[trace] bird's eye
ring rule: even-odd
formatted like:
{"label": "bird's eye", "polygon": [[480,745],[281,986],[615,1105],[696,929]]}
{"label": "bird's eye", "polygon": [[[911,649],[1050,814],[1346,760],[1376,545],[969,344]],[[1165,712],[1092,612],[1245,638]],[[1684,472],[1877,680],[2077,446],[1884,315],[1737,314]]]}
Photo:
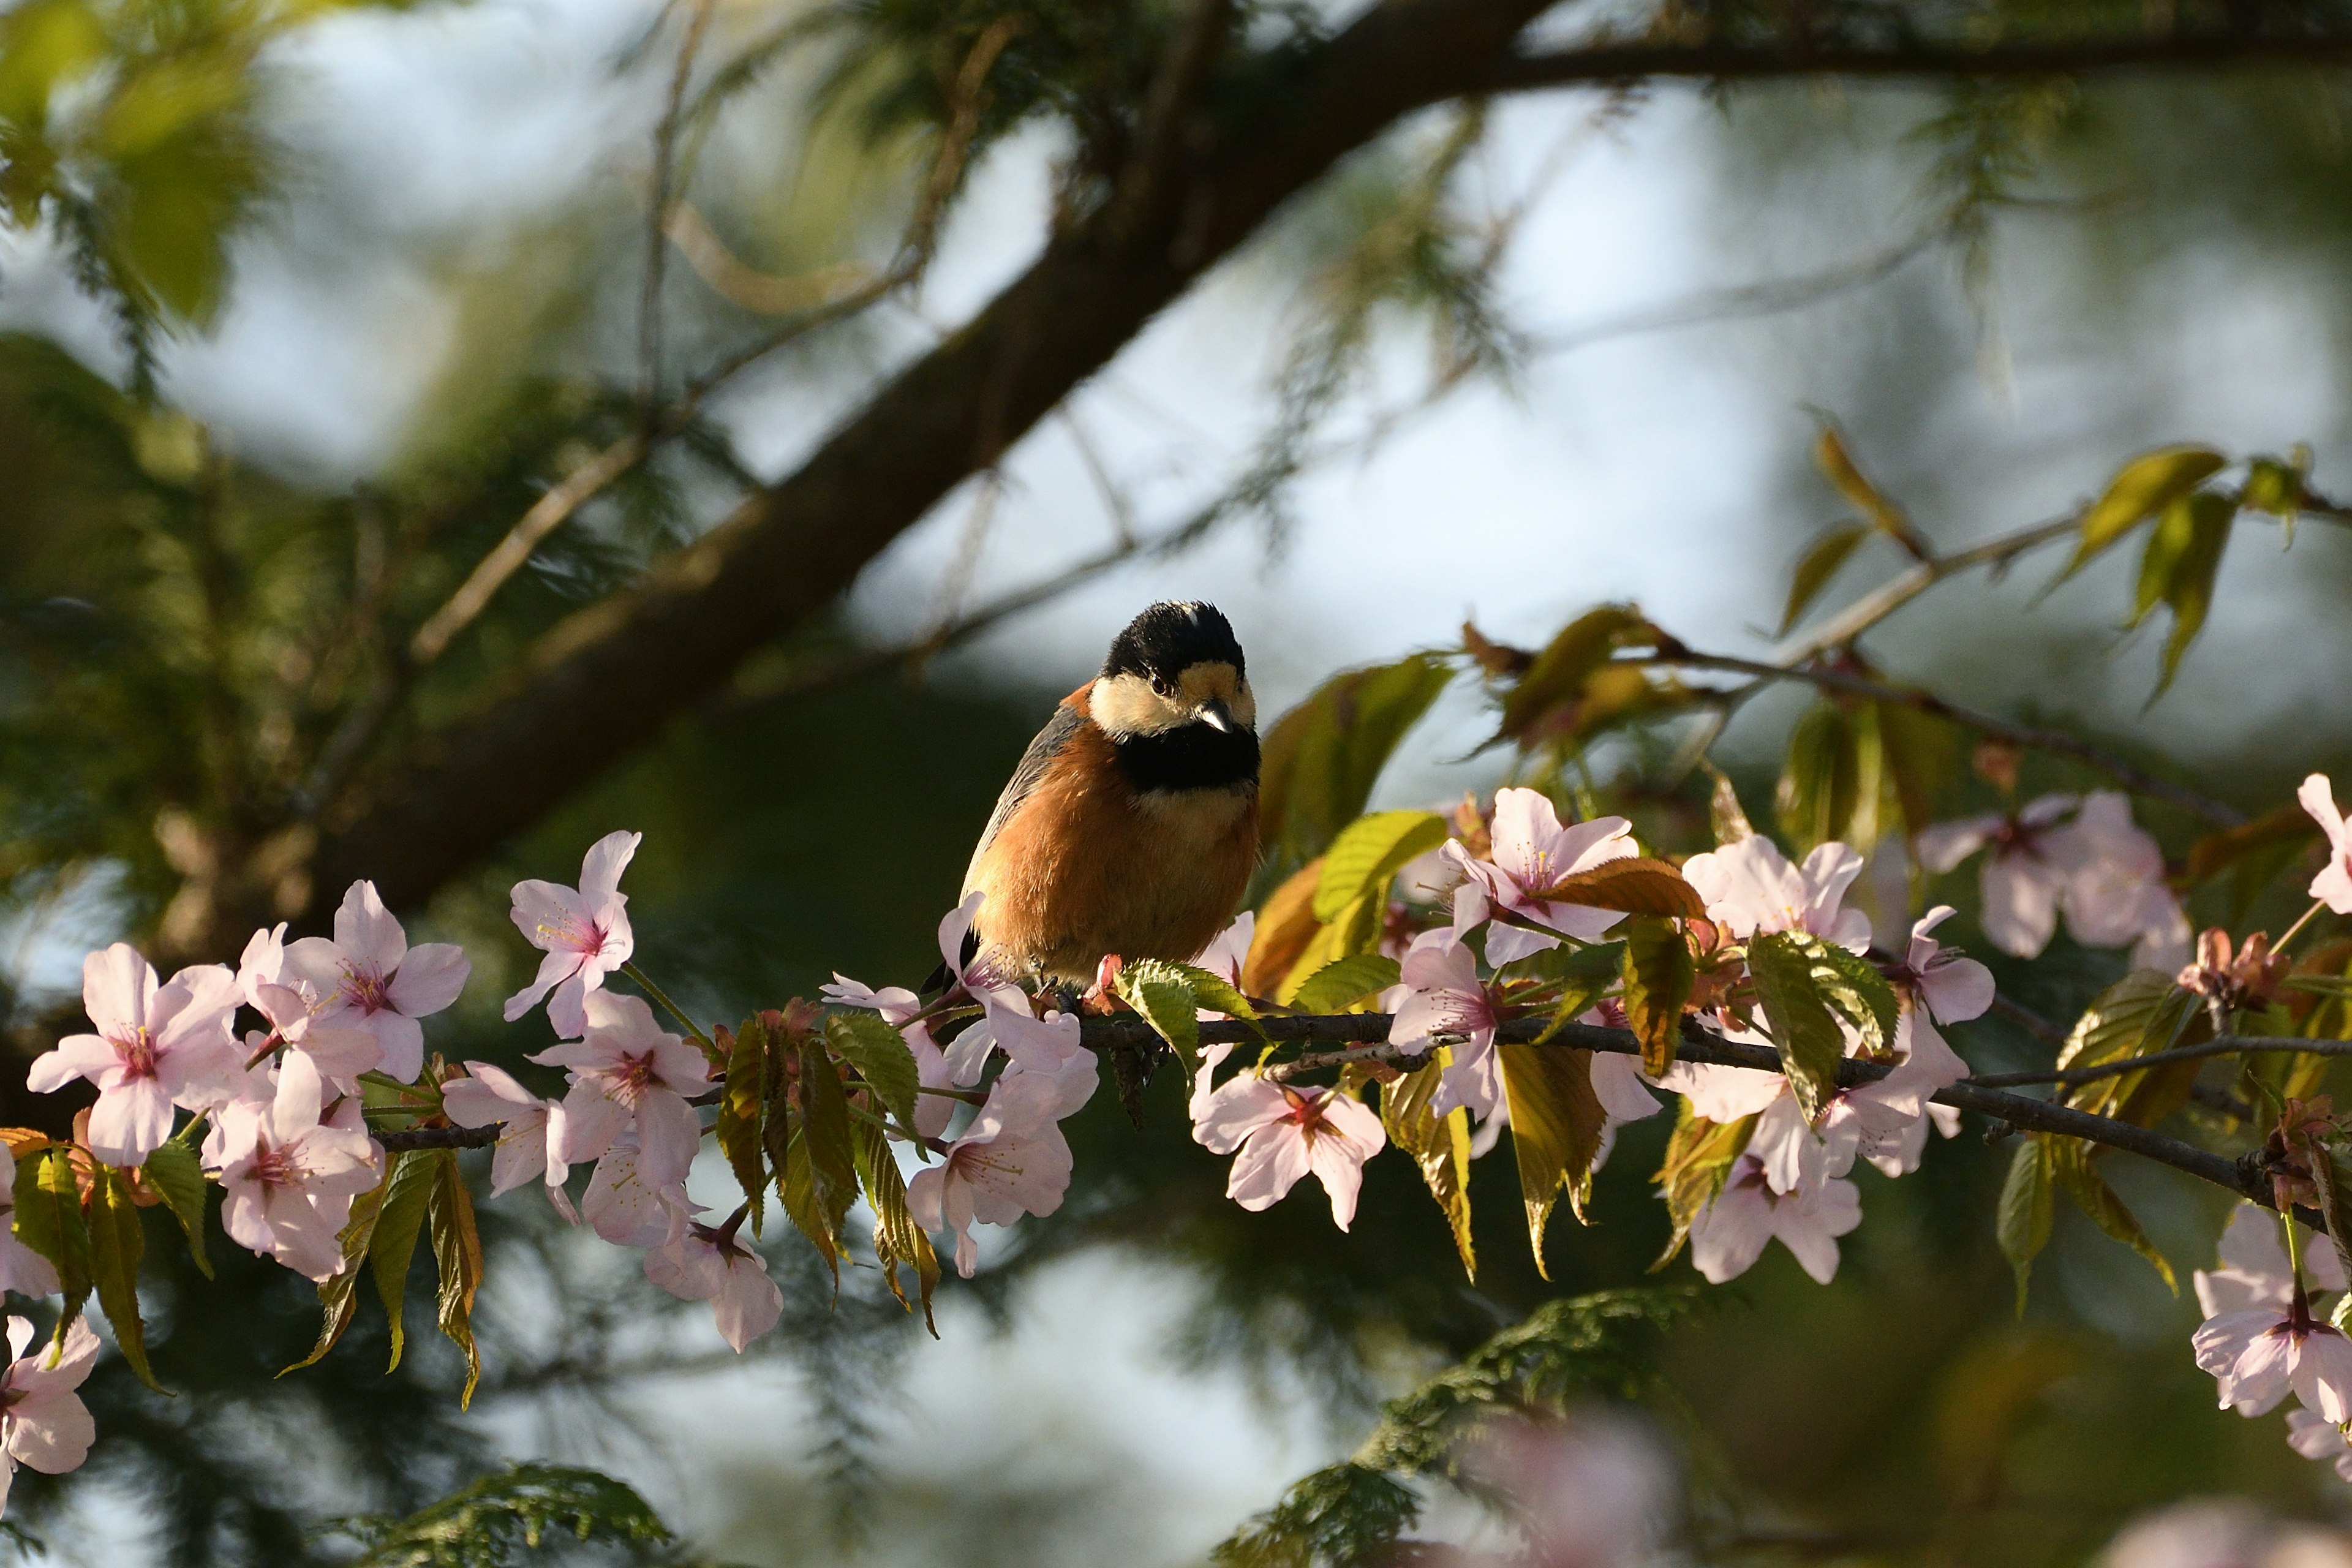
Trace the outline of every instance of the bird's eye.
{"label": "bird's eye", "polygon": [[1150,678],[1150,689],[1163,697],[1172,695],[1176,685],[1170,678],[1160,675],[1154,675]]}

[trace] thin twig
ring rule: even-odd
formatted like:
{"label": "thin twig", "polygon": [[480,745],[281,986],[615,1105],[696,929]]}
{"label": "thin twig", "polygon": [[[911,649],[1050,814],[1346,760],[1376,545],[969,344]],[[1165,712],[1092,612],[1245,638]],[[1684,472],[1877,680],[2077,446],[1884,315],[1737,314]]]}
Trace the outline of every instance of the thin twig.
{"label": "thin twig", "polygon": [[715,8],[715,0],[696,0],[675,64],[664,112],[656,126],[654,142],[651,196],[646,246],[646,252],[639,315],[640,405],[649,426],[653,423],[660,380],[661,338],[660,295],[668,245],[667,234],[673,200],[674,151],[693,67]]}
{"label": "thin twig", "polygon": [[1970,1080],[1986,1088],[2033,1085],[2072,1086],[2108,1079],[2154,1067],[2245,1054],[2301,1054],[2326,1057],[2352,1056],[2352,1041],[2320,1040],[2289,1037],[2222,1037],[2205,1042],[2080,1068],[1989,1075]]}
{"label": "thin twig", "polygon": [[1795,664],[1844,646],[1937,583],[1980,566],[2003,567],[2019,556],[2076,533],[2080,515],[2072,513],[1915,566],[1853,603],[1829,622],[1775,649],[1772,661],[1781,665]]}

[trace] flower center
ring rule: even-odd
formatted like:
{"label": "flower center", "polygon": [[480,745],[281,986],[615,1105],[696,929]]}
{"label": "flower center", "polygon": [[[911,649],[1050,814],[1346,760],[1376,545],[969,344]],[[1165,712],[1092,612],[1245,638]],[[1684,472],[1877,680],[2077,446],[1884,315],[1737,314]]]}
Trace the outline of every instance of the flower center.
{"label": "flower center", "polygon": [[574,952],[585,957],[598,957],[608,936],[603,926],[592,921],[584,923],[567,919],[556,925],[540,924],[537,929],[540,935],[546,939],[550,950],[560,948]]}
{"label": "flower center", "polygon": [[389,1009],[388,981],[374,964],[346,965],[345,994],[352,1005],[370,1015]]}
{"label": "flower center", "polygon": [[652,1053],[650,1049],[641,1055],[622,1054],[613,1071],[614,1096],[632,1105],[650,1089],[662,1086],[662,1081]]}
{"label": "flower center", "polygon": [[299,1188],[304,1172],[297,1147],[293,1145],[271,1145],[264,1143],[257,1146],[247,1172],[247,1178],[269,1189]]}
{"label": "flower center", "polygon": [[134,1026],[128,1039],[117,1039],[113,1041],[122,1066],[131,1079],[143,1079],[155,1077],[157,1068],[156,1049],[151,1031],[144,1025]]}
{"label": "flower center", "polygon": [[1319,1093],[1310,1096],[1284,1085],[1282,1091],[1290,1107],[1279,1120],[1298,1127],[1305,1137],[1311,1142],[1318,1133],[1325,1130],[1328,1125],[1324,1109],[1326,1097]]}

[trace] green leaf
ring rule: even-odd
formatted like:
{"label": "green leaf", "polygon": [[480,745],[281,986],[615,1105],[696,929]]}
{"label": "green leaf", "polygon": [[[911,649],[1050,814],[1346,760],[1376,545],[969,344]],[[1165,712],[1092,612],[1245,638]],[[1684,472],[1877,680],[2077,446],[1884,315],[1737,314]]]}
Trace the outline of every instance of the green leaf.
{"label": "green leaf", "polygon": [[1852,506],[1916,560],[1927,561],[1933,553],[1902,509],[1864,475],[1853,459],[1835,424],[1823,417],[1815,449],[1816,465]]}
{"label": "green leaf", "polygon": [[2091,1149],[2076,1139],[2052,1139],[2043,1156],[2056,1180],[2078,1207],[2109,1237],[2130,1247],[2156,1268],[2174,1296],[2179,1293],[2173,1267],[2147,1237],[2136,1217],[2091,1165]]}
{"label": "green leaf", "polygon": [[1549,964],[1544,978],[1559,984],[1562,990],[1544,1029],[1533,1044],[1547,1045],[1567,1025],[1591,1008],[1620,978],[1629,943],[1623,941],[1577,949],[1562,946],[1520,963],[1530,965],[1548,959],[1559,960]]}
{"label": "green leaf", "polygon": [[15,1186],[15,1227],[19,1239],[56,1267],[64,1299],[52,1342],[62,1344],[63,1332],[80,1313],[92,1288],[92,1248],[69,1151],[65,1146],[56,1146],[18,1163]]}
{"label": "green leaf", "polygon": [[850,1121],[845,1091],[832,1062],[817,1041],[810,1040],[802,1050],[800,1142],[805,1159],[810,1197],[836,1253],[845,1221],[857,1192]]}
{"label": "green leaf", "polygon": [[824,1022],[825,1039],[834,1055],[855,1068],[889,1111],[909,1131],[913,1126],[919,1086],[918,1069],[911,1050],[899,1032],[877,1014],[855,1008],[829,1014]]}
{"label": "green leaf", "polygon": [[1874,827],[1866,839],[1851,829],[1863,800],[1863,768],[1857,734],[1844,709],[1825,700],[1811,706],[1791,730],[1784,766],[1775,792],[1775,814],[1783,833],[1802,851],[1832,839],[1865,847],[1876,837]]}
{"label": "green leaf", "polygon": [[1475,1283],[1475,1264],[1469,1190],[1470,1133],[1468,1113],[1458,1107],[1441,1116],[1433,1113],[1429,1103],[1441,1084],[1444,1068],[1451,1060],[1451,1053],[1442,1048],[1433,1062],[1381,1087],[1381,1117],[1391,1142],[1412,1158],[1445,1219],[1468,1279]]}
{"label": "green leaf", "polygon": [[2180,658],[2200,630],[2209,612],[2219,568],[2231,532],[2237,507],[2230,498],[2211,492],[2199,492],[2178,500],[2164,512],[2144,552],[2134,613],[2128,624],[2137,626],[2159,602],[2172,611],[2172,625],[2164,648],[2162,672],[2157,691],[2159,696],[2174,680]]}
{"label": "green leaf", "polygon": [[[839,1261],[838,1229],[820,1203],[801,1119],[794,1117],[782,1155],[772,1162],[779,1201],[788,1218],[811,1242],[832,1272],[837,1290]],[[771,1130],[784,1125],[782,1117],[772,1120]]]}
{"label": "green leaf", "polygon": [[2227,464],[2222,455],[2204,447],[2177,446],[2148,452],[2128,462],[2111,480],[2105,492],[2084,511],[2080,521],[2077,550],[2058,580],[2064,581],[2143,521],[2167,510]]}
{"label": "green leaf", "polygon": [[206,1252],[205,1231],[208,1184],[203,1175],[199,1153],[191,1144],[169,1141],[151,1153],[142,1167],[142,1178],[161,1197],[185,1234],[194,1265],[206,1279],[215,1278]]}
{"label": "green leaf", "polygon": [[349,1216],[340,1234],[343,1268],[317,1286],[322,1310],[321,1330],[307,1357],[281,1370],[279,1377],[316,1363],[334,1347],[349,1325],[355,1312],[355,1294],[361,1261],[370,1254],[373,1232],[383,1203],[390,1190],[393,1170],[390,1165],[375,1187],[355,1198]]}
{"label": "green leaf", "polygon": [[746,1019],[730,1039],[721,1028],[718,1042],[727,1050],[728,1063],[715,1128],[718,1143],[749,1203],[751,1226],[755,1238],[761,1233],[767,1177],[764,1116],[769,1096],[766,1069],[769,1048],[768,1031],[757,1016]]}
{"label": "green leaf", "polygon": [[1639,856],[1618,858],[1564,877],[1533,895],[1539,900],[1635,914],[1704,919],[1706,903],[1676,868],[1664,861]]}
{"label": "green leaf", "polygon": [[1718,1123],[1696,1116],[1687,1100],[1677,1099],[1677,1120],[1659,1170],[1653,1175],[1667,1205],[1672,1230],[1667,1246],[1651,1267],[1652,1273],[1665,1268],[1682,1248],[1693,1221],[1718,1194],[1730,1168],[1748,1144],[1758,1118],[1754,1114],[1728,1123]]}
{"label": "green leaf", "polygon": [[[2154,970],[2134,971],[2099,994],[2078,1018],[2058,1055],[2055,1066],[2061,1068],[2097,1066],[2164,1050],[2189,1041],[2190,1032],[2202,1033],[2203,1011],[2199,998],[2178,985],[2175,975]],[[2099,1114],[2119,1115],[2128,1110],[2151,1076],[2147,1072],[2134,1072],[2076,1086],[2064,1093],[2065,1104]]]}
{"label": "green leaf", "polygon": [[1679,1039],[1684,1011],[1696,980],[1695,962],[1684,931],[1670,920],[1638,915],[1626,922],[1622,963],[1623,1002],[1630,1026],[1642,1044],[1643,1068],[1654,1077],[1673,1064]]}
{"label": "green leaf", "polygon": [[904,1180],[884,1131],[863,1122],[855,1128],[856,1166],[875,1217],[871,1238],[887,1286],[903,1309],[913,1310],[898,1281],[898,1267],[904,1263],[915,1272],[926,1327],[936,1340],[938,1334],[932,1314],[932,1298],[942,1270],[928,1237],[908,1212]]}
{"label": "green leaf", "polygon": [[150,1366],[137,1291],[137,1279],[144,1244],[143,1223],[125,1176],[111,1167],[100,1166],[91,1196],[89,1223],[95,1290],[127,1363],[141,1382],[159,1394],[170,1394],[156,1380]]}
{"label": "green leaf", "polygon": [[477,1226],[472,1195],[453,1151],[435,1151],[429,1214],[429,1231],[437,1270],[436,1321],[443,1334],[460,1347],[468,1368],[460,1400],[461,1409],[468,1407],[480,1376],[480,1354],[469,1321],[484,1270],[484,1259]]}
{"label": "green leaf", "polygon": [[397,1369],[404,1349],[404,1295],[415,1247],[425,1223],[437,1173],[433,1155],[449,1156],[449,1151],[410,1150],[395,1153],[388,1191],[373,1226],[368,1250],[369,1267],[390,1324],[390,1361],[386,1372]]}
{"label": "green leaf", "polygon": [[1391,883],[1406,863],[1443,844],[1447,837],[1447,820],[1435,813],[1417,811],[1389,811],[1360,817],[1339,833],[1326,852],[1313,905],[1315,918],[1328,924],[1355,903],[1367,899],[1385,900]]}
{"label": "green leaf", "polygon": [[1815,983],[1832,1008],[1859,1033],[1864,1050],[1882,1055],[1893,1050],[1899,1027],[1900,1001],[1891,984],[1868,959],[1818,938],[1811,938],[1807,944]]}
{"label": "green leaf", "polygon": [[1651,639],[1655,636],[1640,609],[1627,604],[1599,606],[1572,621],[1556,635],[1504,699],[1497,737],[1527,744],[1555,709],[1578,698],[1596,671],[1630,638]]}
{"label": "green leaf", "polygon": [[[499,1568],[519,1559],[520,1551],[563,1542],[657,1548],[673,1541],[673,1535],[647,1503],[625,1484],[594,1471],[524,1462],[488,1476],[402,1520],[371,1517],[333,1520],[325,1530],[353,1538],[367,1548],[356,1560],[337,1555],[352,1568]],[[674,1561],[670,1553],[639,1551],[626,1554],[630,1561]]]}
{"label": "green leaf", "polygon": [[1222,975],[1192,964],[1166,963],[1166,967],[1192,990],[1201,1009],[1224,1013],[1232,1019],[1255,1024],[1259,1016],[1250,1000]]}
{"label": "green leaf", "polygon": [[1844,1036],[1817,979],[1814,960],[1821,942],[1805,932],[1759,932],[1748,943],[1748,964],[1759,1005],[1801,1110],[1809,1122],[1816,1121],[1836,1091],[1836,1075],[1844,1054]]}
{"label": "green leaf", "polygon": [[1286,1005],[1295,1005],[1297,987],[1326,967],[1341,958],[1371,951],[1379,944],[1387,904],[1384,898],[1365,897],[1349,905],[1335,919],[1315,930],[1276,994],[1276,999]]}
{"label": "green leaf", "polygon": [[1566,1189],[1580,1217],[1592,1159],[1599,1147],[1604,1115],[1591,1083],[1591,1051],[1504,1043],[1498,1046],[1512,1139],[1536,1267],[1540,1278],[1549,1279],[1544,1254],[1545,1229],[1561,1190]]}
{"label": "green leaf", "polygon": [[1290,1004],[1300,1012],[1314,1015],[1337,1014],[1400,983],[1401,966],[1397,960],[1377,952],[1349,954],[1321,967],[1303,982],[1293,994]]}
{"label": "green leaf", "polygon": [[1175,965],[1148,960],[1122,967],[1113,988],[1174,1050],[1188,1075],[1197,1069],[1199,1002],[1192,988]]}
{"label": "green leaf", "polygon": [[1389,665],[1346,672],[1327,682],[1271,727],[1265,737],[1260,773],[1259,817],[1268,879],[1286,877],[1321,853],[1339,831],[1360,814],[1379,776],[1400,741],[1453,679],[1453,667],[1437,654],[1418,654]]}
{"label": "green leaf", "polygon": [[2053,1225],[2053,1183],[2042,1134],[2021,1135],[1998,1205],[1996,1228],[1999,1247],[2012,1267],[2016,1284],[2016,1310],[2022,1317],[2033,1260],[2048,1243]]}
{"label": "green leaf", "polygon": [[1783,617],[1776,635],[1785,637],[1800,621],[1808,608],[1854,550],[1872,531],[1867,526],[1849,525],[1834,528],[1816,537],[1795,564]]}
{"label": "green leaf", "polygon": [[1742,806],[1736,788],[1727,775],[1712,761],[1702,759],[1702,765],[1712,780],[1709,807],[1710,828],[1717,847],[1754,836],[1755,831]]}

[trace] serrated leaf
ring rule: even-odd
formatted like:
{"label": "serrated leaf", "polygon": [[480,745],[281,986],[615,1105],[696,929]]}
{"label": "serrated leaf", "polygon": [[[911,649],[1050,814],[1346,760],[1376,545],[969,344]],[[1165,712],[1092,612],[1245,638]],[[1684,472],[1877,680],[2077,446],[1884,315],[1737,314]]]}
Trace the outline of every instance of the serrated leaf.
{"label": "serrated leaf", "polygon": [[1864,476],[1851,457],[1835,425],[1823,418],[1814,454],[1818,468],[1854,509],[1896,542],[1916,560],[1927,561],[1933,553],[1902,509]]}
{"label": "serrated leaf", "polygon": [[2204,447],[2177,446],[2148,452],[2128,462],[2111,480],[2105,493],[2084,512],[2079,525],[2077,550],[2057,580],[2064,581],[2143,521],[2162,512],[2227,464],[2222,455]]}
{"label": "serrated leaf", "polygon": [[54,1265],[64,1299],[52,1342],[61,1344],[65,1331],[80,1313],[92,1288],[91,1243],[68,1148],[57,1145],[18,1164],[15,1190],[15,1227],[19,1239]]}
{"label": "serrated leaf", "polygon": [[437,1270],[436,1321],[443,1334],[460,1347],[468,1367],[460,1399],[461,1410],[468,1407],[480,1376],[480,1353],[470,1325],[471,1313],[484,1273],[483,1255],[476,1222],[472,1194],[453,1151],[435,1151],[428,1219],[432,1247]]}
{"label": "serrated leaf", "polygon": [[1584,693],[1593,677],[1628,638],[1654,637],[1644,616],[1632,605],[1601,605],[1575,619],[1556,635],[1504,699],[1497,737],[1525,744],[1533,740],[1553,710]]}
{"label": "serrated leaf", "polygon": [[1510,1128],[1534,1259],[1539,1277],[1549,1279],[1544,1253],[1544,1230],[1563,1188],[1570,1194],[1572,1207],[1582,1216],[1582,1191],[1599,1147],[1604,1115],[1591,1083],[1591,1051],[1503,1043],[1498,1046]]}
{"label": "serrated leaf", "polygon": [[717,1142],[750,1205],[749,1219],[755,1238],[761,1231],[767,1178],[764,1118],[769,1096],[765,1072],[770,1045],[766,1027],[757,1016],[747,1019],[730,1038],[721,1028],[718,1040],[727,1050],[728,1065],[715,1127]]}
{"label": "serrated leaf", "polygon": [[[2194,1042],[2210,1032],[2200,998],[2178,986],[2175,975],[2153,970],[2134,971],[2099,994],[2076,1021],[2055,1062],[2060,1068],[2098,1066]],[[2132,1119],[2177,1108],[2169,1092],[2151,1102],[2147,1093],[2150,1072],[2132,1072],[2076,1086],[2064,1092],[2063,1102],[2076,1109]]]}
{"label": "serrated leaf", "polygon": [[928,1237],[908,1211],[904,1179],[882,1130],[860,1123],[855,1131],[857,1168],[875,1221],[871,1234],[877,1258],[889,1289],[904,1309],[913,1310],[898,1281],[898,1268],[904,1263],[916,1273],[925,1325],[936,1340],[938,1334],[932,1314],[932,1298],[942,1271]]}
{"label": "serrated leaf", "polygon": [[1610,861],[1562,878],[1533,896],[1540,900],[1641,915],[1705,918],[1705,902],[1675,866],[1649,857],[1629,857]]}
{"label": "serrated leaf", "polygon": [[1377,899],[1384,902],[1391,882],[1408,862],[1444,843],[1447,836],[1447,820],[1436,813],[1418,811],[1389,811],[1360,817],[1337,835],[1325,855],[1313,904],[1314,917],[1328,924],[1361,900]]}
{"label": "serrated leaf", "polygon": [[1301,983],[1293,994],[1289,1004],[1304,1014],[1327,1015],[1340,1012],[1400,983],[1402,968],[1398,961],[1378,952],[1349,954],[1323,966]]}
{"label": "serrated leaf", "polygon": [[1543,1030],[1533,1043],[1543,1046],[1557,1037],[1560,1030],[1601,1000],[1612,984],[1619,982],[1629,943],[1621,941],[1579,949],[1559,948],[1535,956],[1535,962],[1567,953],[1566,960],[1549,964],[1545,978],[1560,985],[1561,993]]}
{"label": "serrated leaf", "polygon": [[1260,770],[1259,816],[1267,877],[1286,877],[1322,852],[1339,830],[1360,815],[1377,780],[1400,741],[1454,679],[1452,664],[1436,654],[1418,654],[1391,664],[1342,673],[1323,685],[1266,731]]}
{"label": "serrated leaf", "polygon": [[[788,1218],[810,1240],[832,1273],[837,1290],[839,1261],[839,1236],[819,1200],[800,1118],[794,1117],[782,1155],[772,1162],[779,1201]],[[782,1125],[783,1118],[772,1120],[772,1128]]]}
{"label": "serrated leaf", "polygon": [[393,1169],[388,1165],[384,1175],[374,1187],[355,1198],[349,1216],[339,1236],[344,1265],[339,1272],[317,1285],[322,1310],[321,1330],[310,1353],[302,1360],[289,1365],[277,1375],[282,1376],[316,1363],[334,1347],[354,1316],[360,1260],[368,1256],[381,1207],[389,1191]]}
{"label": "serrated leaf", "polygon": [[907,1129],[912,1130],[919,1087],[919,1071],[911,1051],[899,1031],[875,1013],[852,1009],[829,1014],[824,1022],[824,1038],[833,1054],[856,1069],[882,1102]]}
{"label": "serrated leaf", "polygon": [[1664,918],[1639,916],[1626,921],[1622,971],[1623,1004],[1631,1028],[1642,1044],[1643,1068],[1654,1077],[1672,1065],[1679,1041],[1683,1015],[1696,979],[1696,963],[1682,929]]}
{"label": "serrated leaf", "polygon": [[1816,537],[1795,563],[1782,620],[1775,635],[1784,637],[1796,626],[1811,603],[1828,584],[1856,547],[1871,534],[1869,527],[1850,525],[1834,528]]}
{"label": "serrated leaf", "polygon": [[1287,978],[1276,989],[1276,999],[1286,1005],[1295,1005],[1297,988],[1323,968],[1342,958],[1376,948],[1381,932],[1386,900],[1364,898],[1349,906],[1333,921],[1319,927],[1302,951]]}
{"label": "serrated leaf", "polygon": [[208,1184],[203,1174],[200,1155],[193,1146],[174,1141],[168,1141],[151,1153],[141,1168],[142,1180],[159,1194],[184,1232],[195,1267],[207,1280],[215,1278],[207,1254],[205,1237]]}
{"label": "serrated leaf", "polygon": [[1668,1244],[1650,1268],[1652,1273],[1664,1268],[1681,1250],[1694,1219],[1718,1195],[1730,1167],[1746,1150],[1758,1119],[1754,1114],[1728,1123],[1718,1123],[1696,1116],[1687,1100],[1677,1099],[1677,1119],[1659,1170],[1654,1175],[1668,1209],[1672,1230]]}
{"label": "serrated leaf", "polygon": [[797,1129],[804,1155],[811,1198],[836,1252],[845,1218],[857,1193],[850,1120],[844,1089],[829,1058],[814,1039],[803,1047],[800,1088],[802,1113]]}
{"label": "serrated leaf", "polygon": [[1199,1036],[1199,998],[1176,967],[1152,960],[1123,967],[1113,984],[1119,997],[1145,1019],[1183,1062],[1188,1074],[1196,1068]]}
{"label": "serrated leaf", "polygon": [[1250,999],[1222,975],[1192,964],[1165,962],[1166,967],[1193,992],[1199,1006],[1204,1010],[1222,1013],[1237,1021],[1255,1024],[1260,1020]]}
{"label": "serrated leaf", "polygon": [[128,1183],[121,1172],[101,1165],[91,1194],[89,1223],[91,1244],[92,1272],[96,1293],[126,1362],[142,1383],[160,1394],[171,1394],[154,1378],[148,1357],[137,1292],[138,1273],[144,1245],[143,1224]]}
{"label": "serrated leaf", "polygon": [[2091,1165],[2091,1149],[2077,1140],[2053,1138],[2045,1147],[2044,1158],[2057,1183],[2082,1211],[2109,1237],[2130,1247],[2156,1268],[2174,1296],[2179,1293],[2173,1267],[2147,1236],[2136,1217]]}
{"label": "serrated leaf", "polygon": [[1452,1053],[1442,1048],[1433,1063],[1381,1087],[1380,1112],[1390,1141],[1414,1160],[1424,1184],[1444,1216],[1468,1279],[1475,1283],[1475,1263],[1469,1191],[1470,1136],[1467,1112],[1458,1107],[1442,1116],[1433,1114],[1430,1105]]}
{"label": "serrated leaf", "polygon": [[1864,1050],[1882,1055],[1894,1049],[1899,1026],[1900,1001],[1891,984],[1868,959],[1816,937],[1805,940],[1816,985],[1833,1010],[1858,1033]]}
{"label": "serrated leaf", "polygon": [[2212,492],[2199,492],[2178,500],[2165,510],[2144,552],[2134,613],[2128,624],[2137,626],[2159,602],[2172,611],[2172,623],[2163,652],[2158,696],[2171,685],[2181,658],[2200,630],[2209,612],[2220,565],[2232,530],[2236,509],[2233,500]]}
{"label": "serrated leaf", "polygon": [[2053,1222],[2052,1181],[2041,1134],[2021,1135],[1997,1207],[1996,1234],[2000,1249],[2011,1265],[2016,1283],[2016,1310],[2021,1318],[2024,1312],[2032,1262],[2049,1241]]}
{"label": "serrated leaf", "polygon": [[367,1254],[370,1271],[390,1322],[390,1360],[386,1373],[397,1369],[404,1349],[404,1296],[412,1258],[427,1214],[436,1172],[431,1156],[446,1151],[411,1150],[396,1152],[389,1187],[373,1230]]}
{"label": "serrated leaf", "polygon": [[1760,1007],[1797,1101],[1808,1122],[1815,1122],[1836,1092],[1836,1075],[1844,1054],[1844,1035],[1815,977],[1812,951],[1800,932],[1759,932],[1748,942],[1748,968]]}

